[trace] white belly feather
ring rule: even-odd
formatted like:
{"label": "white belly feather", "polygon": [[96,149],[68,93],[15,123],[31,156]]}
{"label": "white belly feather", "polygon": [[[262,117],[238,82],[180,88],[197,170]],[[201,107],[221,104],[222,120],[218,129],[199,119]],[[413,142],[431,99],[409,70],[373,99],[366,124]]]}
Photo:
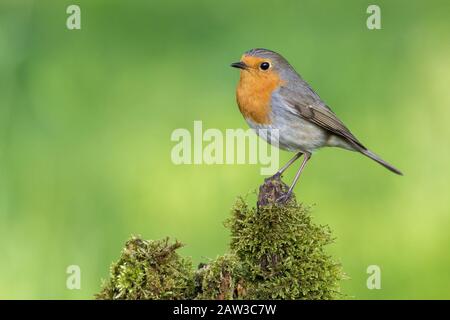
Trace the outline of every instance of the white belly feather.
{"label": "white belly feather", "polygon": [[290,151],[300,151],[312,153],[317,149],[325,146],[329,136],[327,132],[316,125],[300,118],[289,115],[288,117],[278,117],[278,119],[272,119],[272,123],[268,125],[257,124],[247,118],[248,123],[252,129],[253,128],[260,137],[271,143],[270,136],[275,136],[269,134],[274,130],[278,130],[279,143],[278,144],[279,148]]}

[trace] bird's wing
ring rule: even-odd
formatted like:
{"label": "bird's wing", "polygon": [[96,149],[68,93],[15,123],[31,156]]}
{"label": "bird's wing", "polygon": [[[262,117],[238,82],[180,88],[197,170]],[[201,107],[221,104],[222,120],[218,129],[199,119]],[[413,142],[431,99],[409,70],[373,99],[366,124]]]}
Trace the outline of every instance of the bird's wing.
{"label": "bird's wing", "polygon": [[281,88],[280,95],[285,102],[290,107],[292,112],[304,119],[309,121],[330,132],[345,139],[359,147],[366,149],[363,145],[337,117],[329,107],[324,104],[312,89],[305,91],[305,94],[301,95],[291,89],[285,87]]}

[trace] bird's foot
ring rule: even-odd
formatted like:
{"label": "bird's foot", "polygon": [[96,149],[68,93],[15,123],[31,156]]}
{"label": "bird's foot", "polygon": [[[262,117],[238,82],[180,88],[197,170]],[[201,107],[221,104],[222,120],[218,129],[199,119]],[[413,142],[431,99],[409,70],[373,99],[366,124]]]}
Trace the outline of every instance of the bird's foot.
{"label": "bird's foot", "polygon": [[282,195],[278,198],[277,197],[276,202],[277,204],[281,204],[283,205],[287,203],[292,197],[292,192],[288,191],[288,192]]}

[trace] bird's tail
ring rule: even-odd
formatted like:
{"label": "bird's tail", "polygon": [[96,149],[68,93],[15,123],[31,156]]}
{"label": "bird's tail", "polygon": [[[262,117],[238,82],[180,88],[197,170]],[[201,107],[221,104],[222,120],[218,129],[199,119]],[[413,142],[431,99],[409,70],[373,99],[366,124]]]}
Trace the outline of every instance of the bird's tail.
{"label": "bird's tail", "polygon": [[389,170],[399,175],[403,175],[403,173],[394,167],[369,150],[360,148],[358,151],[380,164]]}

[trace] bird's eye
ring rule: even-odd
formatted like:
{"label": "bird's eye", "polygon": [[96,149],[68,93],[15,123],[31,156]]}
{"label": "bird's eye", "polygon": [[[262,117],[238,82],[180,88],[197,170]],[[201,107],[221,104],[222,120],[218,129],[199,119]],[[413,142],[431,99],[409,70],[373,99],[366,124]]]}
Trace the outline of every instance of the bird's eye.
{"label": "bird's eye", "polygon": [[263,70],[268,70],[270,67],[270,63],[268,62],[262,62],[260,65],[260,69]]}

